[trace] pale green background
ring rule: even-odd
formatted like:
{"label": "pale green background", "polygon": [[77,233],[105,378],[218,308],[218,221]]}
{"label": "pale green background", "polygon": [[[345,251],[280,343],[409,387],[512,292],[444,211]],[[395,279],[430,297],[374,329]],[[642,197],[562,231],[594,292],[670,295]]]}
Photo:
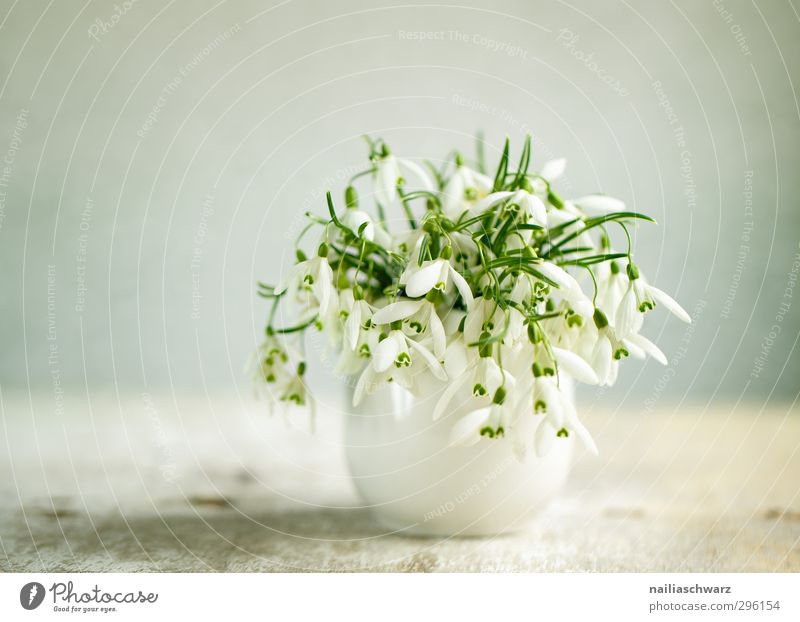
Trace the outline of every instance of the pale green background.
{"label": "pale green background", "polygon": [[[0,155],[15,146],[0,218],[2,297],[0,380],[3,392],[116,392],[245,393],[250,387],[242,368],[261,331],[265,305],[254,297],[254,281],[277,279],[304,210],[324,211],[323,190],[342,188],[342,178],[364,163],[363,132],[385,137],[398,152],[412,157],[443,156],[453,145],[468,152],[479,127],[496,149],[508,133],[517,147],[526,129],[535,135],[535,163],[552,154],[568,156],[567,195],[603,190],[656,217],[661,225],[641,228],[635,240],[641,268],[697,317],[693,330],[657,311],[646,330],[674,361],[669,372],[653,363],[630,363],[613,392],[587,392],[585,399],[614,400],[639,410],[658,400],[795,400],[798,393],[800,290],[790,299],[784,294],[800,240],[798,183],[800,17],[790,2],[497,2],[419,3],[286,1],[267,10],[265,2],[138,0],[115,26],[93,39],[89,32],[95,20],[110,21],[116,10],[111,2],[0,1]],[[749,219],[745,212],[746,171],[752,171],[753,228],[728,318],[723,315]],[[782,326],[757,379],[750,373],[774,324]],[[82,248],[85,253],[86,303],[76,311]],[[659,81],[678,121],[671,125],[653,83]],[[401,32],[442,32],[441,40],[407,40]],[[28,127],[13,136],[19,113],[27,114]],[[201,301],[193,318],[193,271]],[[684,128],[686,147],[678,146],[673,129]],[[48,314],[48,272],[55,274],[50,292],[54,309]],[[565,29],[578,37],[571,49],[564,45]],[[616,90],[601,80],[599,72],[620,81]],[[82,214],[90,199],[93,207],[82,232]],[[156,121],[138,136],[155,106]],[[791,305],[778,323],[781,302]],[[594,65],[579,60],[592,52]],[[502,43],[495,51],[483,39]]]}

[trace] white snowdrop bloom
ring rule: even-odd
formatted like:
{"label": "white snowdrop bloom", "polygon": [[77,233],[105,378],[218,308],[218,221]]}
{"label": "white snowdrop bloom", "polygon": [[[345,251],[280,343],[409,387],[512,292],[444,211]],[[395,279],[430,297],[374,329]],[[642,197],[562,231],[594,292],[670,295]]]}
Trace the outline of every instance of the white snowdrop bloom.
{"label": "white snowdrop bloom", "polygon": [[464,324],[464,338],[467,344],[472,344],[476,343],[484,332],[492,332],[493,330],[502,328],[504,321],[504,316],[503,312],[495,301],[486,299],[482,297],[475,298],[473,303],[468,309]]}
{"label": "white snowdrop bloom", "polygon": [[539,272],[544,276],[558,285],[558,292],[564,300],[568,301],[575,312],[584,317],[589,317],[593,314],[594,307],[590,300],[586,297],[577,281],[573,277],[560,267],[547,261],[534,265],[534,270]]}
{"label": "white snowdrop bloom", "polygon": [[534,444],[537,455],[543,458],[551,451],[559,437],[566,437],[573,431],[581,440],[587,449],[596,455],[598,451],[595,443],[588,431],[578,418],[573,402],[558,388],[554,377],[540,377],[535,379],[534,390],[535,410],[545,413],[544,419],[540,422],[535,434]]}
{"label": "white snowdrop bloom", "polygon": [[519,190],[510,197],[509,202],[519,206],[525,222],[529,222],[544,227],[547,225],[547,210],[542,200],[534,194],[523,190]]}
{"label": "white snowdrop bloom", "polygon": [[541,176],[551,182],[563,176],[566,166],[566,158],[558,158],[546,162],[542,167],[539,173]]}
{"label": "white snowdrop bloom", "polygon": [[412,298],[423,296],[434,289],[445,292],[449,281],[451,279],[468,308],[472,304],[473,298],[471,290],[465,279],[452,265],[449,260],[442,258],[434,260],[424,261],[421,266],[410,263],[400,279],[400,284],[404,286],[406,294]]}
{"label": "white snowdrop bloom", "polygon": [[411,172],[421,184],[426,191],[434,191],[433,184],[424,169],[413,162],[406,159],[398,158],[391,154],[387,154],[377,159],[375,163],[375,193],[376,199],[383,207],[390,207],[399,196],[398,185],[404,178],[402,174],[403,170]]}
{"label": "white snowdrop bloom", "polygon": [[589,195],[573,200],[573,202],[586,216],[591,217],[603,216],[612,213],[625,211],[625,203],[618,199],[604,195],[598,194]]}
{"label": "white snowdrop bloom", "polygon": [[615,328],[620,338],[625,338],[640,331],[643,321],[643,314],[647,311],[653,309],[657,302],[661,304],[671,313],[684,322],[691,323],[691,319],[687,312],[671,297],[661,290],[648,284],[635,265],[629,264],[627,270],[629,282],[620,302],[615,319]]}
{"label": "white snowdrop bloom", "polygon": [[379,341],[378,330],[366,330],[361,332],[355,347],[351,349],[347,347],[343,347],[335,368],[336,373],[347,375],[355,374],[363,370],[368,363],[376,349]]}
{"label": "white snowdrop bloom", "polygon": [[459,419],[452,428],[449,437],[449,445],[468,447],[478,443],[482,437],[496,438],[505,437],[506,431],[512,428],[510,417],[513,411],[502,403],[493,402],[488,408],[484,407],[468,413]]}
{"label": "white snowdrop bloom", "polygon": [[352,350],[355,350],[364,331],[372,330],[374,326],[372,319],[373,311],[372,307],[364,299],[354,300],[344,326],[344,346]]}
{"label": "white snowdrop bloom", "polygon": [[362,226],[365,226],[362,234],[363,238],[371,242],[374,242],[384,247],[388,247],[391,243],[391,239],[388,233],[365,212],[356,208],[349,208],[344,210],[341,219],[342,223],[357,235]]}
{"label": "white snowdrop bloom", "polygon": [[319,255],[301,262],[293,266],[285,277],[275,288],[275,294],[280,295],[287,291],[291,296],[307,294],[306,299],[310,303],[311,311],[318,314],[321,320],[325,321],[335,317],[338,311],[338,300],[333,285],[333,272],[326,258]]}
{"label": "white snowdrop bloom", "polygon": [[424,332],[429,333],[433,343],[433,351],[437,359],[442,359],[445,353],[446,345],[446,335],[444,327],[433,303],[425,299],[401,300],[390,304],[378,310],[372,317],[373,322],[380,325],[391,324],[398,321],[404,321],[417,334]]}
{"label": "white snowdrop bloom", "polygon": [[[515,384],[515,379],[511,374],[500,368],[493,357],[481,357],[458,377],[450,379],[450,382],[442,394],[434,409],[433,419],[438,420],[447,409],[458,392],[463,388],[465,393],[469,390],[471,397],[482,402],[495,395],[500,386],[513,387]],[[460,405],[471,400],[467,398]]]}
{"label": "white snowdrop bloom", "polygon": [[491,407],[485,407],[471,412],[470,412],[459,419],[452,428],[449,437],[449,445],[467,447],[476,444],[481,438],[480,431],[488,424]]}
{"label": "white snowdrop bloom", "polygon": [[470,210],[476,201],[484,197],[491,191],[494,180],[462,164],[457,166],[455,171],[444,186],[443,193],[443,210],[446,216],[456,221],[461,215]]}
{"label": "white snowdrop bloom", "polygon": [[[447,376],[442,365],[428,349],[419,343],[409,338],[402,330],[394,329],[382,340],[377,344],[370,362],[363,371],[356,384],[353,401],[354,407],[359,404],[365,393],[369,393],[377,387],[391,378],[396,379],[404,386],[410,387],[412,378],[408,374],[415,360],[421,360],[434,376],[441,381],[447,381]],[[420,369],[415,373],[422,373]]]}
{"label": "white snowdrop bloom", "polygon": [[610,325],[605,315],[600,309],[595,309],[594,322],[597,328],[597,340],[593,348],[591,364],[597,375],[600,384],[610,386],[614,384],[617,376],[619,361],[630,354],[622,340],[617,336],[615,328]]}
{"label": "white snowdrop bloom", "polygon": [[484,212],[504,201],[508,201],[508,205],[517,205],[524,216],[524,221],[533,223],[543,227],[547,225],[547,210],[542,200],[537,195],[521,189],[514,191],[500,191],[490,194],[477,203],[471,211],[476,215]]}
{"label": "white snowdrop bloom", "polygon": [[615,324],[616,314],[620,303],[627,287],[628,281],[627,277],[622,270],[620,270],[616,262],[602,262],[595,267],[595,275],[597,282],[597,293],[596,306],[602,309],[612,325]]}

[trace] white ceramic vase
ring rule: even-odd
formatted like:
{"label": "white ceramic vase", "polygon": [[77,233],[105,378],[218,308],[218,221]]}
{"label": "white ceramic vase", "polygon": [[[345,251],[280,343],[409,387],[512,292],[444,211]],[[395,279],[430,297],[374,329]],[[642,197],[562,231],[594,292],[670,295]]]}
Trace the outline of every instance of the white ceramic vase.
{"label": "white ceramic vase", "polygon": [[[568,474],[573,451],[573,438],[561,439],[546,457],[540,458],[531,453],[523,463],[514,456],[509,441],[484,438],[471,447],[451,447],[448,442],[452,425],[468,410],[454,398],[450,412],[434,423],[431,414],[445,385],[433,379],[425,379],[420,384],[422,389],[416,396],[397,385],[388,385],[367,396],[347,417],[345,428],[346,457],[352,478],[364,502],[386,529],[417,535],[490,535],[519,530],[528,525],[531,520],[563,486]],[[525,432],[532,435],[541,418],[530,416],[530,430]],[[571,379],[561,380],[569,385],[566,392],[574,399]]]}

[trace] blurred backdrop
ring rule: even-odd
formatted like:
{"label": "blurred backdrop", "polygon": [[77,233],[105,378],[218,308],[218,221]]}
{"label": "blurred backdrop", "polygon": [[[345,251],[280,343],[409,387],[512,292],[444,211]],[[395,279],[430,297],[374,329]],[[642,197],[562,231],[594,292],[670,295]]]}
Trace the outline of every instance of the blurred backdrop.
{"label": "blurred backdrop", "polygon": [[[507,134],[517,153],[526,132],[534,136],[534,166],[559,155],[569,159],[563,195],[605,191],[659,221],[636,230],[636,254],[646,275],[679,300],[696,321],[688,327],[657,310],[647,331],[671,359],[669,367],[631,361],[613,390],[586,393],[584,398],[647,411],[658,402],[797,400],[800,293],[795,286],[800,265],[798,187],[800,16],[790,0],[762,3],[728,0],[653,2],[540,1],[450,2],[191,0],[87,1],[0,0],[0,263],[2,267],[0,384],[3,394],[35,392],[51,399],[103,394],[251,394],[245,364],[262,333],[267,305],[253,294],[256,280],[275,281],[288,261],[306,209],[325,214],[324,191],[340,196],[348,177],[365,165],[364,133],[385,138],[395,152],[411,158],[444,158],[453,147],[472,155],[476,136],[482,130],[489,160],[495,160]],[[316,370],[319,391],[336,390],[335,380]]]}

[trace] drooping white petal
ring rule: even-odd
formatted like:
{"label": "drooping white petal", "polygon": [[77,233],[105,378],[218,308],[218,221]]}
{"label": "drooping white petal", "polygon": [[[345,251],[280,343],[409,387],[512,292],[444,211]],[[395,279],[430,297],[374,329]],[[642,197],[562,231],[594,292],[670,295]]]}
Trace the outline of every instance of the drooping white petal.
{"label": "drooping white petal", "polygon": [[556,386],[551,380],[546,379],[536,384],[541,388],[542,396],[545,402],[547,414],[554,425],[560,429],[564,423],[564,412],[561,393]]}
{"label": "drooping white petal", "polygon": [[418,269],[408,276],[405,286],[406,294],[410,297],[414,298],[422,296],[426,294],[438,284],[442,281],[442,274],[445,262],[449,266],[445,260],[440,260],[427,261]]}
{"label": "drooping white petal", "polygon": [[448,181],[443,190],[444,199],[443,206],[445,213],[452,218],[458,218],[463,205],[464,205],[465,191],[467,181],[462,173],[462,167],[459,167]]}
{"label": "drooping white petal", "polygon": [[436,378],[442,381],[447,381],[447,376],[441,364],[427,348],[412,340],[408,340],[408,345],[416,352],[421,355],[428,367]]}
{"label": "drooping white petal", "polygon": [[403,300],[392,303],[376,311],[372,317],[373,323],[381,325],[390,323],[408,318],[419,310],[425,302],[424,300]]}
{"label": "drooping white petal", "polygon": [[357,345],[361,327],[361,305],[354,304],[346,320],[344,330],[344,337],[345,343],[349,346],[351,350],[355,349]]}
{"label": "drooping white petal", "polygon": [[433,191],[434,187],[429,175],[424,169],[412,161],[405,159],[398,159],[397,161],[400,166],[408,170],[414,174],[425,190],[429,191]]}
{"label": "drooping white petal", "polygon": [[368,385],[373,381],[374,373],[371,365],[367,365],[359,377],[355,387],[353,401],[353,406],[358,406],[362,400]]}
{"label": "drooping white petal", "polygon": [[552,181],[561,177],[565,171],[566,163],[566,158],[558,158],[547,162],[541,167],[540,175],[549,181]]}
{"label": "drooping white petal", "polygon": [[604,195],[595,194],[582,197],[573,201],[583,212],[592,217],[596,216],[600,216],[616,212],[620,212],[625,210],[625,206],[624,202],[618,199]]}
{"label": "drooping white petal", "polygon": [[515,193],[511,191],[500,191],[488,195],[476,203],[472,211],[477,215],[482,213],[498,203],[508,198]]}
{"label": "drooping white petal", "polygon": [[468,309],[472,306],[474,299],[470,287],[462,275],[453,267],[448,263],[450,274],[456,287],[465,303]]}
{"label": "drooping white petal", "polygon": [[624,294],[617,310],[614,324],[615,332],[619,338],[625,338],[636,332],[637,325],[641,315],[638,309],[637,302],[633,288],[630,284]]}
{"label": "drooping white petal", "polygon": [[539,425],[536,430],[534,438],[534,444],[536,453],[538,457],[544,457],[550,453],[556,442],[556,430],[546,418]]}
{"label": "drooping white petal", "polygon": [[328,314],[329,310],[329,303],[331,299],[333,273],[326,259],[319,258],[317,270],[315,277],[315,281],[313,286],[318,299],[320,315],[324,316]]}
{"label": "drooping white petal", "polygon": [[351,230],[357,235],[362,225],[366,224],[362,235],[365,240],[372,241],[375,239],[375,228],[369,215],[363,211],[358,209],[348,208],[344,212],[341,218],[343,224]]}
{"label": "drooping white petal", "polygon": [[545,261],[534,265],[534,269],[539,272],[547,278],[554,282],[561,288],[567,290],[574,290],[581,291],[578,283],[572,276],[559,266],[549,262]]}
{"label": "drooping white petal", "polygon": [[443,324],[436,311],[435,307],[431,304],[429,320],[429,324],[433,341],[433,351],[435,356],[441,360],[444,356],[446,348],[446,337]]}
{"label": "drooping white petal", "polygon": [[571,428],[581,440],[586,448],[595,455],[599,454],[598,449],[592,437],[584,425],[575,418],[571,423]]}
{"label": "drooping white petal", "polygon": [[598,339],[593,349],[592,356],[592,366],[596,373],[600,384],[604,384],[608,381],[609,371],[612,360],[612,347],[610,341],[605,335],[601,334]]}
{"label": "drooping white petal", "polygon": [[599,382],[598,376],[592,368],[583,358],[571,351],[556,347],[552,348],[560,369],[562,369],[577,380],[584,383],[593,385]]}
{"label": "drooping white petal", "polygon": [[469,353],[463,339],[459,338],[451,341],[447,346],[444,357],[444,368],[449,378],[455,378],[461,376],[466,370],[470,362]]}
{"label": "drooping white petal", "polygon": [[663,365],[667,365],[668,363],[667,359],[663,352],[650,340],[640,334],[635,334],[629,336],[626,340],[639,348]]}
{"label": "drooping white petal", "polygon": [[539,197],[524,191],[520,191],[515,198],[520,204],[523,209],[532,219],[534,224],[544,227],[547,223],[547,211],[545,205]]}
{"label": "drooping white petal", "polygon": [[453,398],[457,393],[464,383],[469,375],[468,373],[462,373],[462,374],[454,378],[447,386],[443,392],[434,409],[433,416],[434,421],[438,420],[445,412]]}
{"label": "drooping white petal", "polygon": [[459,419],[453,427],[449,437],[449,444],[452,446],[470,446],[476,444],[481,438],[479,432],[488,419],[489,408],[471,412]]}
{"label": "drooping white petal", "polygon": [[291,267],[279,281],[276,286],[274,292],[277,295],[283,294],[288,288],[290,284],[298,278],[300,274],[304,273],[308,262],[304,261],[297,264]]}
{"label": "drooping white petal", "polygon": [[377,345],[373,358],[373,365],[376,371],[381,372],[386,371],[394,362],[401,350],[400,344],[395,334],[400,331],[391,331],[390,334]]}
{"label": "drooping white petal", "polygon": [[376,165],[375,188],[375,196],[378,203],[385,207],[389,207],[393,203],[394,199],[397,195],[397,183],[399,176],[399,170],[396,158],[392,154],[379,160]]}
{"label": "drooping white petal", "polygon": [[687,312],[670,296],[663,291],[656,287],[649,285],[648,284],[647,289],[649,293],[656,302],[662,304],[669,311],[679,319],[687,323],[691,324],[691,318]]}

